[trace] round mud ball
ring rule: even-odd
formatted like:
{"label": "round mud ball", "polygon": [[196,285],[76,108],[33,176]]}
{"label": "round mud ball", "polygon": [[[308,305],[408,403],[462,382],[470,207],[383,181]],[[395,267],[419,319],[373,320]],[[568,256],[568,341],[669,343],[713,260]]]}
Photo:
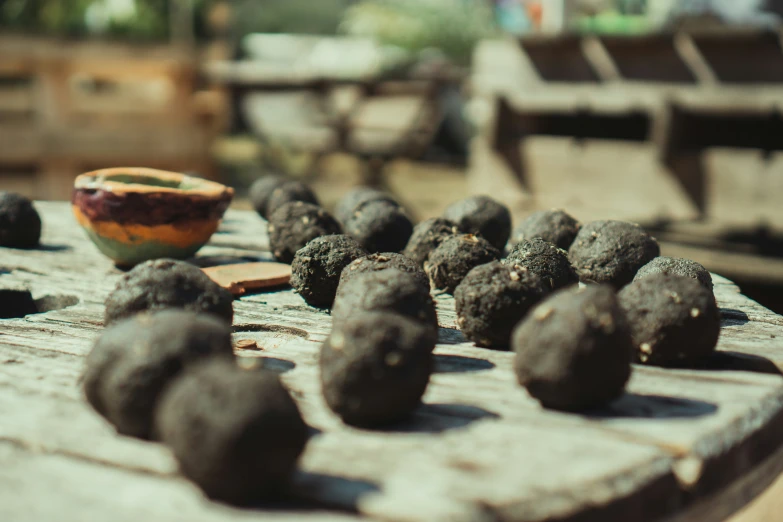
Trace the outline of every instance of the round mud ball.
{"label": "round mud ball", "polygon": [[152,437],[154,413],[163,389],[187,366],[210,357],[220,357],[233,361],[230,326],[217,317],[178,310],[167,310],[155,313],[143,314],[121,321],[107,328],[96,342],[86,361],[87,365],[82,381],[86,398],[96,411],[105,417],[122,434],[147,439]]}
{"label": "round mud ball", "polygon": [[675,275],[690,277],[696,280],[709,290],[713,290],[713,284],[710,272],[702,265],[695,261],[687,259],[659,256],[640,268],[635,277],[634,281],[656,274]]}
{"label": "round mud ball", "polygon": [[491,262],[499,259],[501,255],[500,251],[483,238],[470,234],[460,234],[444,240],[430,255],[424,266],[433,287],[453,294],[456,288],[470,271],[477,266]]}
{"label": "round mud ball", "polygon": [[481,236],[497,249],[503,251],[511,233],[511,215],[509,210],[506,206],[487,196],[478,195],[451,204],[445,211],[442,217],[457,224],[462,231]]}
{"label": "round mud ball", "polygon": [[668,367],[688,367],[714,352],[720,333],[720,314],[713,292],[693,278],[685,276],[654,274],[629,284],[619,292],[618,297],[630,325],[638,363]]}
{"label": "round mud ball", "polygon": [[420,223],[415,226],[412,234],[403,252],[404,255],[412,260],[418,265],[423,267],[425,261],[427,261],[429,254],[436,248],[446,239],[460,233],[459,227],[454,223],[448,220],[441,218],[431,218]]}
{"label": "round mud ball", "polygon": [[318,307],[328,307],[332,305],[340,282],[342,270],[353,261],[364,257],[367,253],[356,240],[346,235],[329,235],[319,237],[312,240],[303,248],[297,251],[292,262],[292,274],[290,284],[303,298],[310,305]]}
{"label": "round mud ball", "polygon": [[313,204],[319,206],[317,198],[311,189],[306,185],[299,181],[286,181],[273,189],[267,202],[267,215],[271,215],[279,207],[287,203],[299,201]]}
{"label": "round mud ball", "polygon": [[470,271],[457,288],[454,295],[459,328],[466,337],[480,347],[508,349],[512,331],[534,305],[550,292],[549,284],[545,282],[536,275],[526,269],[503,264],[498,260],[477,267]]}
{"label": "round mud ball", "polygon": [[660,251],[657,241],[636,224],[627,222],[610,220],[590,222],[582,227],[569,250],[569,260],[576,270],[580,280],[585,283],[607,283],[618,289],[631,282],[640,268],[659,255]]}
{"label": "round mud ball", "polygon": [[534,238],[529,240],[524,240],[513,248],[505,261],[506,265],[523,267],[543,280],[551,290],[556,290],[579,282],[579,278],[575,270],[569,261],[567,252],[540,238]]}
{"label": "round mud ball", "polygon": [[27,315],[39,313],[38,306],[30,291],[26,288],[18,287],[0,288],[0,319],[24,318]]}
{"label": "round mud ball", "polygon": [[368,202],[375,201],[383,201],[396,206],[400,206],[390,194],[370,187],[358,187],[351,190],[340,200],[335,209],[335,216],[341,224],[346,224],[358,207]]}
{"label": "round mud ball", "polygon": [[40,216],[29,199],[17,193],[5,192],[0,192],[0,247],[23,248],[21,249],[34,248],[39,245],[42,226]]}
{"label": "round mud ball", "polygon": [[269,216],[268,231],[271,249],[276,259],[284,263],[291,263],[297,251],[307,245],[308,242],[317,237],[342,233],[341,227],[334,218],[323,209],[313,204],[304,202],[290,202],[279,207]]}
{"label": "round mud ball", "polygon": [[517,327],[512,335],[512,347],[515,352],[515,370],[519,383],[546,408],[568,411],[576,411],[603,406],[621,395],[630,376],[633,348],[629,329],[612,287],[605,285],[593,285],[583,288],[571,287],[557,291],[538,304]]}
{"label": "round mud ball", "polygon": [[321,348],[320,357],[320,371],[322,390],[328,406],[347,424],[362,427],[376,427],[400,421],[409,415],[419,404],[428,384],[433,366],[432,352],[436,342],[436,334],[433,330],[412,319],[392,313],[378,312],[361,312],[335,327]]}
{"label": "round mud ball", "polygon": [[564,211],[554,209],[552,210],[540,211],[532,213],[519,224],[512,234],[512,243],[517,244],[535,238],[540,238],[562,249],[566,250],[570,247],[581,227],[581,223]]}
{"label": "round mud ball", "polygon": [[252,184],[249,190],[249,198],[254,209],[260,216],[266,219],[268,215],[267,211],[269,199],[274,189],[283,184],[287,181],[285,177],[278,175],[271,174],[259,178]]}
{"label": "round mud ball", "polygon": [[159,437],[172,451],[184,476],[194,482],[209,498],[240,506],[276,499],[287,486],[309,437],[309,431],[294,400],[274,373],[263,370],[244,370],[231,362],[213,360],[191,367],[166,390],[156,415],[156,426]]}
{"label": "round mud ball", "polygon": [[430,294],[412,274],[391,268],[383,270],[357,274],[339,285],[332,311],[332,317],[335,324],[348,319],[360,311],[379,311],[396,313],[417,320],[434,329],[439,326],[434,302]]}
{"label": "round mud ball", "polygon": [[122,276],[114,289],[105,302],[104,325],[108,325],[119,319],[131,316],[141,311],[157,311],[169,308],[178,308],[198,313],[208,313],[216,315],[231,324],[233,320],[233,295],[213,281],[197,267],[186,262],[168,259],[159,259],[141,263]]}
{"label": "round mud ball", "polygon": [[413,231],[413,225],[411,221],[399,206],[383,201],[370,201],[359,206],[345,223],[345,232],[357,239],[368,252],[399,252],[404,249]]}
{"label": "round mud ball", "polygon": [[401,254],[388,252],[390,253],[380,253],[370,254],[355,260],[348,265],[343,271],[340,277],[340,286],[356,275],[369,272],[376,272],[389,269],[394,269],[411,274],[420,284],[424,291],[429,292],[430,288],[429,278],[422,268],[407,257]]}

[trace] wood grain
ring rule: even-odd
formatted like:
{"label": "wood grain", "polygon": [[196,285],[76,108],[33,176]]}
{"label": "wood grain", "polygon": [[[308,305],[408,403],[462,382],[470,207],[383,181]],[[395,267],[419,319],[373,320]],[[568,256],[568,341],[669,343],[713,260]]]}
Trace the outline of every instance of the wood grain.
{"label": "wood grain", "polygon": [[[437,296],[441,328],[435,353],[436,368],[422,405],[408,421],[381,432],[347,428],[327,409],[319,390],[317,353],[332,324],[328,313],[311,308],[290,289],[251,294],[235,301],[235,340],[254,340],[258,349],[236,351],[243,364],[260,364],[281,374],[314,432],[288,498],[281,505],[241,511],[206,501],[193,486],[177,477],[175,461],[164,447],[120,436],[84,402],[78,383],[86,355],[102,328],[103,302],[121,273],[88,242],[63,203],[36,203],[44,222],[43,249],[29,251],[0,248],[0,285],[27,285],[37,299],[49,295],[47,312],[0,322],[0,520],[141,520],[275,520],[534,521],[663,521],[677,516],[677,522],[697,520],[705,513],[729,514],[741,508],[775,478],[783,438],[782,319],[742,295],[733,283],[715,274],[715,291],[724,317],[719,353],[697,370],[672,370],[636,366],[626,395],[606,408],[579,415],[542,410],[514,381],[512,354],[475,348],[458,332],[452,298]],[[229,211],[219,232],[196,260],[201,267],[233,260],[269,261],[264,223],[252,212]],[[61,296],[76,296],[77,305],[58,309],[58,304],[74,302]]]}

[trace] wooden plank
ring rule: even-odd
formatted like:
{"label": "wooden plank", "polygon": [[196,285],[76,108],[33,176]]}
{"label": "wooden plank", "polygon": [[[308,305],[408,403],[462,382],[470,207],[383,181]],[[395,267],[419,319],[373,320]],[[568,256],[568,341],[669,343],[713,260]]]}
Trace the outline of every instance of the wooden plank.
{"label": "wooden plank", "polygon": [[[516,383],[512,368],[513,354],[475,348],[458,332],[452,297],[437,296],[441,331],[435,354],[436,370],[422,405],[409,420],[389,430],[368,431],[345,427],[326,407],[319,391],[317,357],[319,346],[332,325],[328,313],[310,308],[291,289],[248,295],[235,302],[235,339],[254,339],[263,349],[237,353],[281,373],[309,424],[318,431],[305,451],[289,504],[282,509],[235,510],[204,501],[193,487],[176,477],[172,457],[160,446],[120,437],[83,402],[77,380],[92,343],[101,330],[102,303],[121,274],[86,240],[64,204],[36,203],[44,218],[44,250],[0,249],[0,284],[26,284],[35,295],[75,295],[80,302],[71,308],[0,322],[0,439],[0,484],[14,484],[12,489],[0,488],[0,517],[8,518],[25,511],[32,515],[100,519],[114,512],[163,520],[236,520],[260,518],[331,520],[351,519],[354,510],[364,519],[424,521],[443,520],[583,521],[587,520],[656,522],[671,515],[683,515],[755,470],[779,450],[783,432],[783,379],[775,372],[783,362],[783,319],[742,296],[733,283],[715,275],[715,291],[725,315],[719,355],[703,370],[670,370],[636,367],[626,395],[607,408],[580,416],[542,410]],[[231,212],[201,257],[230,256],[254,259],[269,258],[263,223],[253,212]],[[731,512],[750,500],[741,490],[731,497]],[[49,504],[38,502],[42,486],[53,493]],[[310,505],[337,511],[300,511]]]}

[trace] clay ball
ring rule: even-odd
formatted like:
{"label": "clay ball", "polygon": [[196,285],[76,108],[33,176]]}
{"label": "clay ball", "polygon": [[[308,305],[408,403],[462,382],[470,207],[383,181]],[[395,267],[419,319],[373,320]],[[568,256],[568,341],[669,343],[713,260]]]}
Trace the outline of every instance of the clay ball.
{"label": "clay ball", "polygon": [[273,254],[277,260],[283,263],[291,263],[297,251],[306,246],[308,242],[317,237],[342,233],[341,227],[334,218],[323,209],[313,204],[298,201],[284,204],[278,207],[269,217],[268,229],[270,245]]}
{"label": "clay ball", "polygon": [[504,250],[511,231],[511,215],[509,210],[506,206],[487,196],[478,195],[451,204],[444,212],[443,217],[457,224],[461,230],[467,233],[478,235],[484,238],[493,246],[500,251]]}
{"label": "clay ball", "polygon": [[540,238],[562,249],[566,250],[570,247],[581,227],[581,223],[563,210],[552,209],[532,213],[519,224],[512,234],[512,243],[517,244],[529,239]]}
{"label": "clay ball", "polygon": [[397,314],[384,312],[361,312],[336,326],[322,347],[320,355],[320,374],[323,393],[329,407],[347,424],[363,427],[372,427],[385,425],[404,419],[418,406],[426,389],[433,366],[432,353],[437,339],[434,330],[414,320]]}
{"label": "clay ball", "polygon": [[273,190],[287,181],[285,177],[278,175],[270,174],[258,178],[251,186],[249,190],[249,199],[255,211],[262,217],[266,219],[268,215],[268,202]]}
{"label": "clay ball", "polygon": [[702,265],[694,261],[687,259],[658,256],[638,270],[634,279],[635,281],[654,274],[677,275],[694,278],[706,288],[712,290],[713,284],[710,272]]}
{"label": "clay ball", "polygon": [[514,366],[519,383],[546,408],[568,411],[577,411],[603,406],[622,395],[630,375],[633,350],[630,331],[612,287],[605,285],[592,285],[584,288],[572,287],[555,292],[536,306],[513,332],[512,346],[516,354]]}
{"label": "clay ball", "polygon": [[0,192],[0,247],[6,247],[26,249],[38,247],[40,240],[42,224],[38,213],[29,199],[19,194],[10,192]]}
{"label": "clay ball", "polygon": [[461,234],[446,239],[431,253],[428,260],[425,264],[425,270],[429,277],[433,287],[452,294],[468,273],[477,266],[500,259],[501,252],[484,239],[472,234]]}
{"label": "clay ball", "polygon": [[391,195],[385,192],[369,187],[358,187],[349,191],[338,203],[335,209],[335,216],[341,224],[345,224],[359,207],[367,202],[376,201],[383,201],[395,206],[400,206]]}
{"label": "clay ball", "polygon": [[169,308],[177,308],[199,313],[208,313],[216,315],[230,324],[233,320],[233,297],[229,291],[219,286],[197,267],[186,262],[168,259],[159,259],[141,263],[123,275],[105,302],[104,324],[108,325],[118,320],[143,311],[157,311]]}
{"label": "clay ball", "polygon": [[421,322],[431,328],[438,328],[438,322],[434,302],[430,294],[413,275],[396,269],[383,270],[357,274],[339,286],[332,310],[332,317],[335,324],[348,319],[360,311],[382,311],[400,314]]}
{"label": "clay ball", "polygon": [[302,182],[291,180],[282,183],[274,187],[269,196],[266,207],[267,215],[274,213],[276,209],[285,204],[298,201],[319,205],[318,199],[310,188]]}
{"label": "clay ball", "polygon": [[122,434],[147,439],[152,438],[154,412],[163,390],[185,367],[209,357],[218,357],[233,360],[230,325],[214,316],[177,310],[166,310],[155,313],[145,313],[120,321],[105,329],[88,356],[82,382],[87,401]]}
{"label": "clay ball", "polygon": [[156,426],[160,438],[172,451],[184,476],[195,483],[209,498],[235,505],[243,506],[279,498],[287,486],[309,437],[309,431],[294,400],[274,373],[263,370],[245,370],[229,361],[212,360],[190,368],[168,388],[162,399],[156,415]]}
{"label": "clay ball", "polygon": [[456,289],[454,296],[459,328],[466,337],[478,346],[505,349],[509,348],[512,331],[534,305],[550,292],[550,286],[533,273],[523,268],[505,265],[497,260],[477,267],[470,271]]}
{"label": "clay ball", "polygon": [[366,251],[351,237],[339,234],[318,237],[308,242],[306,246],[296,252],[292,265],[292,273],[290,284],[303,298],[308,304],[318,307],[330,307],[334,300],[340,280],[343,269],[354,261],[367,255]]}
{"label": "clay ball", "polygon": [[579,277],[569,261],[567,252],[540,238],[534,238],[529,240],[524,240],[515,246],[505,260],[506,265],[525,268],[540,278],[548,285],[550,290],[555,290],[579,283]]}
{"label": "clay ball", "polygon": [[569,249],[569,260],[576,270],[580,280],[585,283],[602,283],[609,284],[618,289],[631,282],[640,268],[659,255],[660,251],[657,241],[636,224],[626,222],[609,220],[610,221],[594,221],[583,226]]}
{"label": "clay ball", "polygon": [[407,257],[398,253],[385,252],[387,253],[380,253],[370,254],[355,260],[348,265],[343,271],[340,278],[341,285],[358,274],[369,272],[376,272],[389,269],[394,269],[411,274],[419,283],[424,291],[429,292],[430,288],[429,278],[422,268]]}
{"label": "clay ball", "polygon": [[413,225],[411,221],[399,206],[385,201],[370,201],[360,205],[347,220],[344,225],[346,233],[357,239],[362,246],[369,252],[399,252],[404,249],[413,231]]}
{"label": "clay ball", "polygon": [[423,267],[424,263],[428,258],[430,253],[441,244],[444,240],[461,232],[458,226],[454,223],[448,220],[441,218],[431,218],[420,223],[415,226],[412,234],[403,252],[404,255],[409,258],[418,265]]}
{"label": "clay ball", "polygon": [[631,329],[637,361],[644,364],[669,367],[688,367],[697,363],[714,352],[720,333],[720,314],[713,292],[694,278],[686,276],[655,274],[637,280],[623,288],[618,295],[620,303],[628,319]]}

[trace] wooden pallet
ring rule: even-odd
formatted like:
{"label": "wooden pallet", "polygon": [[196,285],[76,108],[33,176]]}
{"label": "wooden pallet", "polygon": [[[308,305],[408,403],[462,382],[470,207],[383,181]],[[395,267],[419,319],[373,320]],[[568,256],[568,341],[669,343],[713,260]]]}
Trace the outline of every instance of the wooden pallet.
{"label": "wooden pallet", "polygon": [[480,120],[480,133],[473,146],[470,173],[473,190],[499,194],[521,216],[535,208],[565,206],[586,219],[616,217],[650,223],[663,220],[677,222],[699,220],[742,229],[763,224],[783,232],[783,213],[776,203],[783,181],[783,56],[780,33],[736,31],[728,33],[682,33],[635,37],[536,37],[513,41],[487,41],[477,50],[472,86],[473,108]]}
{"label": "wooden pallet", "polygon": [[69,199],[74,176],[84,171],[111,166],[140,165],[183,171],[193,171],[209,177],[215,176],[209,152],[223,109],[219,94],[197,90],[197,56],[195,51],[169,46],[142,46],[103,42],[66,42],[41,38],[2,36],[0,40],[0,184],[11,183],[2,176],[24,172],[25,191],[40,199]]}

